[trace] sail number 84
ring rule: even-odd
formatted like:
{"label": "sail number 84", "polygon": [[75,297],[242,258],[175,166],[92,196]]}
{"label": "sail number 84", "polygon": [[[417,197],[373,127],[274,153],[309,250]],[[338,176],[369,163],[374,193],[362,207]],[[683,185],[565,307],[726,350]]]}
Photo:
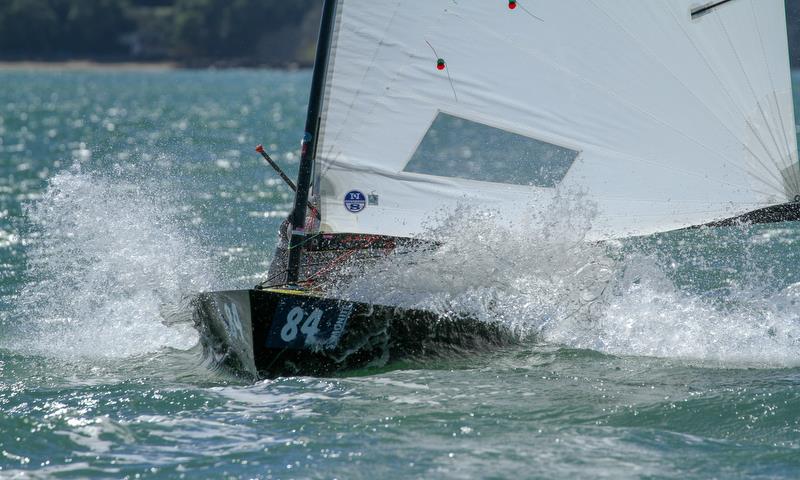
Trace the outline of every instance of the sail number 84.
{"label": "sail number 84", "polygon": [[306,312],[300,307],[295,307],[288,313],[286,322],[280,333],[282,341],[290,342],[296,339],[299,332],[306,336],[307,339],[314,339],[319,332],[319,323],[322,318],[323,312],[316,307],[309,316],[303,321]]}

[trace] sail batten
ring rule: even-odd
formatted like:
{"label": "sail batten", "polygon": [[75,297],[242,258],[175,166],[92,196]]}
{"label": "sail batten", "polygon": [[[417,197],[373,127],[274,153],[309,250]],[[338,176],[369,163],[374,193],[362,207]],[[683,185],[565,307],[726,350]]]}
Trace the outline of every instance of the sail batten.
{"label": "sail batten", "polygon": [[502,212],[511,221],[522,212],[547,207],[554,198],[577,196],[596,213],[590,237],[600,239],[639,235],[711,223],[793,201],[800,191],[784,7],[783,0],[738,0],[698,6],[694,0],[643,2],[635,0],[557,0],[517,3],[523,8],[509,9],[506,1],[401,0],[376,3],[363,0],[339,0],[317,155],[315,190],[321,205],[323,232],[420,236],[445,212],[462,205]]}
{"label": "sail batten", "polygon": [[717,0],[698,7],[692,9],[691,14],[693,19],[695,19],[710,12],[714,9],[719,7],[734,0]]}

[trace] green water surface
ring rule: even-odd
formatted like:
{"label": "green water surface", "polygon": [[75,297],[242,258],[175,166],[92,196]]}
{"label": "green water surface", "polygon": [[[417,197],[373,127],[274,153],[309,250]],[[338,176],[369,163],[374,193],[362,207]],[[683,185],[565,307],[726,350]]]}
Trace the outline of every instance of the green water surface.
{"label": "green water surface", "polygon": [[[278,226],[290,207],[291,195],[252,150],[260,142],[294,175],[310,76],[306,71],[42,72],[0,71],[0,253],[0,478],[674,478],[797,478],[800,474],[800,292],[799,225],[793,224],[668,235],[623,247],[625,283],[585,332],[569,333],[560,317],[522,319],[547,328],[520,347],[463,358],[401,363],[332,378],[283,378],[252,383],[204,367],[191,329],[164,327],[162,305],[198,288],[248,288],[265,275]],[[487,272],[472,269],[467,258],[462,275],[481,276]],[[506,314],[521,316],[530,297]]]}

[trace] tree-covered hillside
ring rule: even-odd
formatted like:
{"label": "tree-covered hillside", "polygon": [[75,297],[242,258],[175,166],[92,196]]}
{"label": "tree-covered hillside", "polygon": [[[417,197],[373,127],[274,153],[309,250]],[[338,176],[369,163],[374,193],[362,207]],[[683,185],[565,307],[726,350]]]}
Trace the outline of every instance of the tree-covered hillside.
{"label": "tree-covered hillside", "polygon": [[62,59],[81,58],[119,60],[173,60],[192,65],[219,64],[267,65],[308,64],[312,61],[322,0],[299,1],[295,0],[0,0],[0,57],[8,59]]}

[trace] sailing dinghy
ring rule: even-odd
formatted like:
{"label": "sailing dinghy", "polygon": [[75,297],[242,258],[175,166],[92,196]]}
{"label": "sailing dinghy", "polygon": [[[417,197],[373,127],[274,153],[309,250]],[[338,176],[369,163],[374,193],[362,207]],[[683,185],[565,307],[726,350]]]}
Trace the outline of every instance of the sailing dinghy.
{"label": "sailing dinghy", "polygon": [[425,311],[347,301],[327,294],[322,286],[343,259],[368,258],[415,244],[436,249],[424,237],[441,212],[461,206],[493,210],[510,225],[523,213],[547,208],[556,197],[574,197],[596,211],[586,241],[603,241],[707,225],[718,226],[741,222],[774,222],[800,219],[800,180],[788,51],[784,0],[540,0],[325,0],[293,210],[267,281],[251,290],[204,293],[195,298],[195,318],[208,359],[254,375],[323,374],[385,362],[404,357],[495,348],[516,341],[508,328],[454,313],[444,316]]}

